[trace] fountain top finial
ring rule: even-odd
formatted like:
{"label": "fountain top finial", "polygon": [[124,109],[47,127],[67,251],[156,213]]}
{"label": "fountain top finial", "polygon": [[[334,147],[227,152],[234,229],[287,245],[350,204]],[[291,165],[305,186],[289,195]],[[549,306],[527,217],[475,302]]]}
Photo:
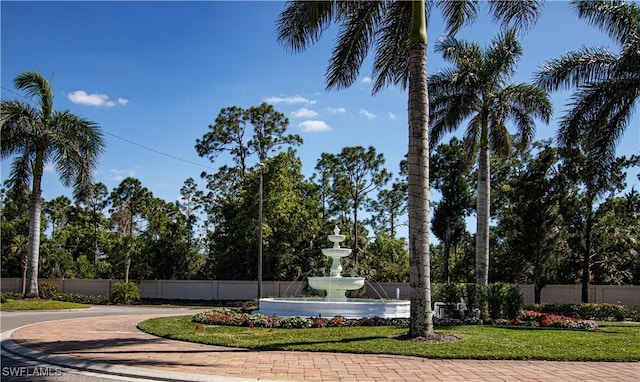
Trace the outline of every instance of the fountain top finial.
{"label": "fountain top finial", "polygon": [[328,235],[328,239],[334,244],[332,248],[340,248],[339,243],[345,240],[345,236],[344,235],[340,235],[340,230],[338,226],[336,224],[333,231],[333,235]]}

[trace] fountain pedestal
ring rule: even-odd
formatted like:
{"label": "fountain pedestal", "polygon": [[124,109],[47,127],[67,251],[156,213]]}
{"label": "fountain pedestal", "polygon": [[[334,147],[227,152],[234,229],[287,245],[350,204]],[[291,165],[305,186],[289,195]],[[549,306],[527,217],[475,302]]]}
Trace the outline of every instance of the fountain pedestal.
{"label": "fountain pedestal", "polygon": [[325,290],[327,293],[324,301],[347,301],[346,291],[359,289],[364,286],[364,277],[343,277],[341,274],[342,270],[341,259],[350,255],[352,250],[345,248],[340,248],[339,243],[345,240],[345,235],[340,235],[338,227],[336,225],[333,235],[328,235],[328,239],[333,243],[333,248],[323,248],[322,253],[326,256],[332,259],[332,263],[330,271],[330,276],[326,277],[308,277],[309,287],[318,290]]}

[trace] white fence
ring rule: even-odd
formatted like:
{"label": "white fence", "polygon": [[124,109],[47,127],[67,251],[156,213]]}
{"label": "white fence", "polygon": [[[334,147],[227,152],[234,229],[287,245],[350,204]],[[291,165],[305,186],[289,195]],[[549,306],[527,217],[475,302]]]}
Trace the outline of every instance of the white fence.
{"label": "white fence", "polygon": [[[258,292],[258,281],[208,280],[143,280],[137,284],[142,298],[153,299],[212,300],[249,300],[257,298]],[[640,285],[591,285],[589,292],[590,302],[621,304],[640,310]],[[61,293],[75,293],[91,295],[108,295],[114,284],[122,280],[66,279],[48,279],[47,281],[57,284]],[[543,288],[540,300],[544,303],[581,303],[581,285],[577,285],[549,285]],[[408,283],[377,283],[372,285],[366,284],[366,296],[373,298],[394,298],[409,299],[410,288]],[[305,283],[300,281],[263,281],[263,297],[280,297],[300,295],[304,291]],[[2,278],[0,288],[1,292],[19,292],[21,283],[20,278]],[[530,284],[519,285],[526,305],[534,302],[534,287]]]}

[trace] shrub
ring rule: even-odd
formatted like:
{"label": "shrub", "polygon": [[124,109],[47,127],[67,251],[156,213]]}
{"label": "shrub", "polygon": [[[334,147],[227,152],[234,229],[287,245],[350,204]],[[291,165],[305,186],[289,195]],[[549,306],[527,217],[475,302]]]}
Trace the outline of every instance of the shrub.
{"label": "shrub", "polygon": [[23,298],[23,294],[22,294],[18,292],[4,292],[0,293],[0,303],[4,303],[9,300],[19,300]]}
{"label": "shrub", "polygon": [[110,303],[109,297],[101,295],[88,295],[72,293],[65,293],[56,295],[53,299],[60,301],[78,303],[82,304],[101,305],[106,305]]}
{"label": "shrub", "polygon": [[57,285],[55,283],[47,281],[43,281],[38,283],[38,286],[39,296],[41,299],[45,299],[49,300],[54,298],[55,296],[59,294],[59,289]]}
{"label": "shrub", "polygon": [[433,320],[433,324],[436,326],[459,326],[465,324],[459,319],[447,317],[440,319],[434,316]]}
{"label": "shrub", "polygon": [[111,302],[115,304],[129,304],[136,301],[140,301],[140,294],[138,289],[136,285],[132,282],[125,283],[115,283],[111,291],[110,298]]}
{"label": "shrub", "polygon": [[524,305],[524,298],[518,286],[512,284],[504,287],[504,303],[503,310],[506,317],[511,320],[516,319],[520,313]]}
{"label": "shrub", "polygon": [[488,286],[487,291],[487,304],[490,318],[494,320],[502,317],[503,305],[504,305],[503,301],[505,297],[505,290],[506,284],[502,283],[493,283]]}
{"label": "shrub", "polygon": [[475,309],[479,310],[482,316],[485,316],[487,311],[487,287],[482,285],[474,284],[467,284],[466,287],[467,300],[469,315],[472,316],[471,312]]}

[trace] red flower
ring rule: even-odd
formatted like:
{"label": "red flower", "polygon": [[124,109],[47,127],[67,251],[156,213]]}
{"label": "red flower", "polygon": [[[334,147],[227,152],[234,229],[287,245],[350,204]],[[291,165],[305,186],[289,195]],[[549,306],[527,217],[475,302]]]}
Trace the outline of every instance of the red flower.
{"label": "red flower", "polygon": [[196,324],[195,326],[195,330],[199,330],[200,328],[199,324]]}
{"label": "red flower", "polygon": [[250,322],[249,324],[249,328],[253,328],[254,326],[253,322]]}

